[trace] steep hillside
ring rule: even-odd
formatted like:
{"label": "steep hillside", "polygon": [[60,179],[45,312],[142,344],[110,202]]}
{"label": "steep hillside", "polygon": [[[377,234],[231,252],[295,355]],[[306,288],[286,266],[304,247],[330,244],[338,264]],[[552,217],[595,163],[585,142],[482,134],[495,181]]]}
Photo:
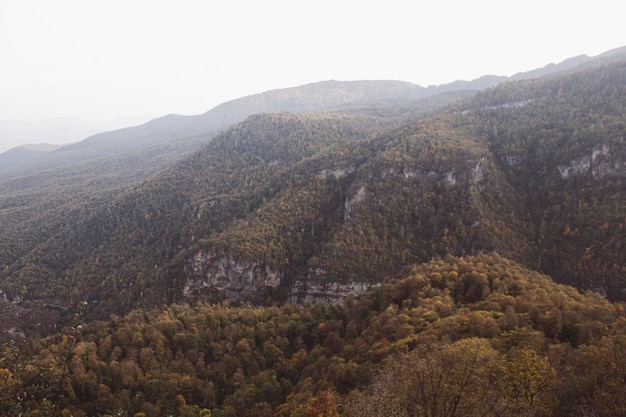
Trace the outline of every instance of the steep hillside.
{"label": "steep hillside", "polygon": [[[3,288],[13,295],[25,285],[31,295],[38,298],[65,297],[66,303],[86,296],[95,307],[100,300],[108,312],[131,308],[139,304],[156,305],[170,301],[176,288],[175,277],[179,276],[188,245],[192,245],[198,232],[193,230],[193,220],[202,218],[201,210],[213,215],[205,217],[211,224],[202,223],[198,229],[213,233],[255,210],[282,188],[294,164],[323,150],[328,152],[327,146],[363,137],[380,122],[370,118],[323,115],[302,116],[285,114],[253,117],[247,122],[218,137],[201,151],[144,184],[133,188],[109,201],[104,200],[93,206],[78,205],[61,215],[64,220],[36,230],[47,237],[36,242],[29,251],[20,251],[19,242],[23,240],[15,229],[15,239],[8,239],[2,252],[6,267],[3,273]],[[258,136],[264,148],[254,142]],[[108,294],[117,294],[114,300]]]}
{"label": "steep hillside", "polygon": [[624,121],[626,74],[623,64],[548,79],[511,83],[485,93],[452,110],[403,127],[377,134],[338,154],[355,156],[327,164],[333,160],[325,156],[315,163],[324,168],[299,177],[300,182],[276,194],[276,199],[217,235],[210,232],[188,263],[184,294],[205,296],[213,291],[232,297],[243,294],[249,297],[264,287],[288,285],[291,299],[341,299],[350,291],[360,292],[399,271],[406,264],[449,254],[461,255],[494,250],[554,276],[558,280],[597,290],[615,299],[623,298],[625,257],[622,246],[626,233],[624,226]]}
{"label": "steep hillside", "polygon": [[[7,236],[5,245],[20,247],[20,253],[26,253],[42,240],[50,239],[49,228],[59,229],[60,217],[68,219],[77,207],[96,206],[103,200],[109,200],[124,188],[143,181],[208,143],[213,136],[231,123],[256,111],[317,109],[326,106],[349,105],[349,111],[354,114],[371,113],[373,117],[398,118],[415,117],[425,112],[460,99],[463,94],[451,94],[426,100],[414,100],[404,99],[399,107],[392,104],[418,87],[407,83],[363,81],[354,83],[330,82],[270,92],[233,101],[199,116],[166,116],[139,126],[99,134],[74,144],[43,154],[13,150],[0,156],[0,236]],[[237,117],[223,121],[223,114],[227,110]],[[350,104],[352,99],[359,102]]]}
{"label": "steep hillside", "polygon": [[469,111],[474,111],[483,125],[482,131],[496,160],[507,180],[524,198],[534,237],[536,256],[533,266],[549,274],[559,281],[597,290],[614,299],[626,298],[624,276],[626,257],[623,246],[626,236],[626,224],[624,216],[626,182],[626,126],[623,117],[626,111],[626,68],[622,63],[598,69],[575,73],[543,82],[535,81],[519,84],[509,84],[478,97]]}
{"label": "steep hillside", "polygon": [[[525,265],[550,274],[559,281],[601,291],[614,299],[624,299],[624,250],[624,134],[626,64],[620,63],[539,79],[506,83],[432,114],[433,102],[424,102],[423,108],[401,102],[370,102],[329,113],[285,113],[256,115],[224,132],[199,151],[170,168],[120,193],[113,190],[87,202],[58,206],[52,217],[36,210],[27,199],[14,199],[2,211],[29,226],[25,234],[19,227],[7,228],[0,253],[4,267],[0,274],[0,285],[11,296],[22,294],[34,299],[61,298],[67,305],[87,298],[93,313],[102,316],[140,306],[153,306],[174,301],[248,299],[263,302],[291,300],[340,300],[350,292],[360,293],[399,273],[407,265],[449,255],[464,256],[492,250]],[[21,206],[30,207],[36,215],[26,220]]]}
{"label": "steep hillside", "polygon": [[[84,254],[82,245],[92,248],[98,242],[85,242],[89,235],[75,237],[84,228],[82,224],[85,219],[98,216],[113,201],[125,199],[124,195],[134,193],[131,184],[138,184],[210,141],[211,135],[188,136],[215,127],[210,116],[195,117],[168,116],[140,126],[102,134],[37,158],[30,158],[32,164],[20,159],[19,165],[7,157],[0,181],[0,259],[5,273],[0,280],[8,282],[19,282],[23,273],[27,276],[36,275],[36,290],[30,295],[41,294],[41,282],[55,281],[54,277],[63,276]],[[344,98],[332,99],[336,85],[330,90],[322,83],[317,87],[319,92],[334,104],[340,104],[355,97],[364,101],[349,107],[352,114],[371,113],[374,118],[390,117],[397,119],[413,117],[459,99],[460,95],[453,95],[421,101],[405,100],[399,110],[385,99],[383,105],[371,101],[378,98],[391,96],[397,92],[395,88],[383,94],[384,85],[396,83],[375,83],[375,95],[371,95],[363,82],[356,93],[350,93],[351,85],[339,83]],[[39,262],[39,247],[48,255],[65,258],[64,262],[50,261]],[[306,104],[306,98],[297,87],[289,90],[291,95],[301,97],[298,102]],[[56,285],[42,292],[54,298],[57,290]],[[5,287],[13,296],[21,285]],[[169,211],[166,200],[160,203],[165,213]],[[17,275],[8,275],[17,270],[22,271]],[[118,240],[125,241],[126,236],[118,236]],[[67,296],[66,290],[62,290],[60,295]],[[209,122],[197,120],[208,118]],[[71,246],[78,242],[79,248]],[[114,229],[110,233],[121,232]]]}

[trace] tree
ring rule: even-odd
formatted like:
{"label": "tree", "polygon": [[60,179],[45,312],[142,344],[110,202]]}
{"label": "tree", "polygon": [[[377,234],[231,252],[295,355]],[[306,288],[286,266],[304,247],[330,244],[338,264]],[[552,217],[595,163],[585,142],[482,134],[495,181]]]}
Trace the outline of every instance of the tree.
{"label": "tree", "polygon": [[[421,346],[409,353],[395,358],[386,366],[370,391],[362,394],[351,402],[348,412],[348,416],[371,417],[381,415],[434,417],[452,417],[468,415],[489,415],[494,401],[498,400],[491,384],[493,377],[497,372],[498,354],[486,339],[472,338],[448,344],[438,342]],[[364,404],[368,404],[371,408],[365,409]]]}
{"label": "tree", "polygon": [[552,391],[556,383],[557,373],[545,356],[540,356],[535,350],[523,348],[514,350],[509,359],[504,362],[504,368],[503,385],[506,391],[506,398],[512,406],[511,409],[521,416],[546,415],[555,405],[555,400]]}
{"label": "tree", "polygon": [[566,358],[563,375],[558,388],[559,398],[565,411],[571,413],[577,412],[600,417],[622,415],[626,409],[626,399],[624,388],[624,384],[626,380],[626,333],[623,329],[613,329],[611,333],[594,344],[582,346]]}
{"label": "tree", "polygon": [[311,403],[311,404],[304,414],[304,417],[339,417],[336,401],[334,395],[329,389],[320,393]]}

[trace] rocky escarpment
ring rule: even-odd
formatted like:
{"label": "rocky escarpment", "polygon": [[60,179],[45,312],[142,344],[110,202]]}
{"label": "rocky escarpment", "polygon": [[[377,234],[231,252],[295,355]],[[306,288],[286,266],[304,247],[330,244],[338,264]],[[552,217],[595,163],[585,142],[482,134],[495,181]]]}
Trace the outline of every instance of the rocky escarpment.
{"label": "rocky escarpment", "polygon": [[236,300],[262,298],[269,290],[277,288],[280,284],[284,273],[272,269],[260,262],[238,259],[230,255],[221,255],[213,251],[199,251],[193,257],[186,268],[186,278],[181,295],[186,299],[203,298],[226,298]]}
{"label": "rocky escarpment", "polygon": [[[223,299],[242,300],[263,300],[268,294],[277,289],[284,283],[285,275],[283,271],[276,271],[260,262],[237,259],[231,256],[217,256],[213,251],[198,251],[189,263],[187,271],[187,275],[182,292],[182,297],[186,300],[200,299],[219,300]],[[341,302],[349,293],[358,296],[381,284],[352,281],[342,282],[324,280],[325,271],[319,270],[311,270],[306,278],[296,279],[291,286],[289,293],[288,301],[293,303],[316,302]]]}
{"label": "rocky escarpment", "polygon": [[608,176],[621,176],[626,175],[626,164],[622,154],[624,148],[618,143],[611,144],[607,143],[603,143],[595,146],[589,154],[573,159],[566,164],[560,165],[557,168],[560,174],[561,178],[565,179],[572,176],[588,174],[595,179],[599,179]]}
{"label": "rocky escarpment", "polygon": [[341,302],[350,294],[357,296],[365,293],[371,289],[382,284],[379,283],[370,283],[353,281],[343,282],[305,279],[295,281],[292,287],[289,301],[293,303],[318,302],[322,302],[326,303],[333,302]]}

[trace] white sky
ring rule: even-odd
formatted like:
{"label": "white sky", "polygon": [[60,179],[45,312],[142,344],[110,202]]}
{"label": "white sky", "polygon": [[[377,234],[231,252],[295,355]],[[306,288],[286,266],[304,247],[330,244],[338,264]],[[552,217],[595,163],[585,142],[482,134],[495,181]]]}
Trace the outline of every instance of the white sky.
{"label": "white sky", "polygon": [[621,2],[615,0],[575,1],[528,0],[524,1],[458,0],[403,1],[331,0],[300,1],[262,0],[105,0],[0,0],[0,119],[34,120],[61,117],[79,117],[96,120],[126,116],[204,113],[220,103],[246,95],[324,80],[392,79],[412,82],[424,86],[474,78],[487,74],[510,75],[583,54],[593,56],[626,44]]}

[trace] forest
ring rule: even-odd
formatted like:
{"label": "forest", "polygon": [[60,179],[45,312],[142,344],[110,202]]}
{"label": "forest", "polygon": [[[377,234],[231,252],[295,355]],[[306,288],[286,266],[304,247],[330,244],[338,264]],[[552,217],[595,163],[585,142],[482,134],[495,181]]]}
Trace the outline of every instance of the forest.
{"label": "forest", "polygon": [[504,83],[484,91],[455,93],[418,100],[360,102],[323,111],[258,113],[210,138],[193,138],[203,147],[148,172],[145,160],[135,171],[134,153],[105,168],[106,160],[90,166],[61,166],[51,183],[41,173],[0,183],[0,414],[10,416],[427,416],[616,416],[626,411],[626,279],[626,185],[626,63],[620,62],[539,78]]}
{"label": "forest", "polygon": [[[539,79],[510,82],[469,96],[460,94],[399,104],[362,103],[343,110],[308,113],[268,113],[255,115],[216,136],[200,150],[141,181],[124,186],[93,174],[93,180],[82,182],[83,175],[61,177],[65,183],[40,185],[42,178],[29,178],[36,186],[17,192],[15,182],[5,184],[1,202],[0,286],[10,299],[20,298],[36,304],[52,301],[70,307],[87,300],[89,317],[102,319],[138,308],[154,308],[166,304],[232,298],[260,303],[325,298],[323,287],[356,284],[371,287],[400,272],[403,267],[447,255],[462,256],[495,251],[534,270],[548,274],[558,282],[597,291],[616,301],[625,299],[624,225],[626,148],[624,134],[626,67],[620,63]],[[307,293],[306,288],[322,288],[317,294]],[[242,284],[251,275],[257,281]]]}
{"label": "forest", "polygon": [[626,409],[623,382],[626,377],[626,317],[623,304],[612,304],[596,293],[578,291],[495,254],[459,258],[451,256],[411,267],[396,281],[384,284],[360,297],[349,296],[341,303],[262,306],[231,302],[190,305],[173,304],[163,309],[137,310],[123,316],[113,315],[106,321],[85,321],[78,310],[71,325],[58,334],[24,343],[5,343],[0,371],[0,405],[4,415],[121,416],[374,416],[382,415],[415,416],[614,416]]}

